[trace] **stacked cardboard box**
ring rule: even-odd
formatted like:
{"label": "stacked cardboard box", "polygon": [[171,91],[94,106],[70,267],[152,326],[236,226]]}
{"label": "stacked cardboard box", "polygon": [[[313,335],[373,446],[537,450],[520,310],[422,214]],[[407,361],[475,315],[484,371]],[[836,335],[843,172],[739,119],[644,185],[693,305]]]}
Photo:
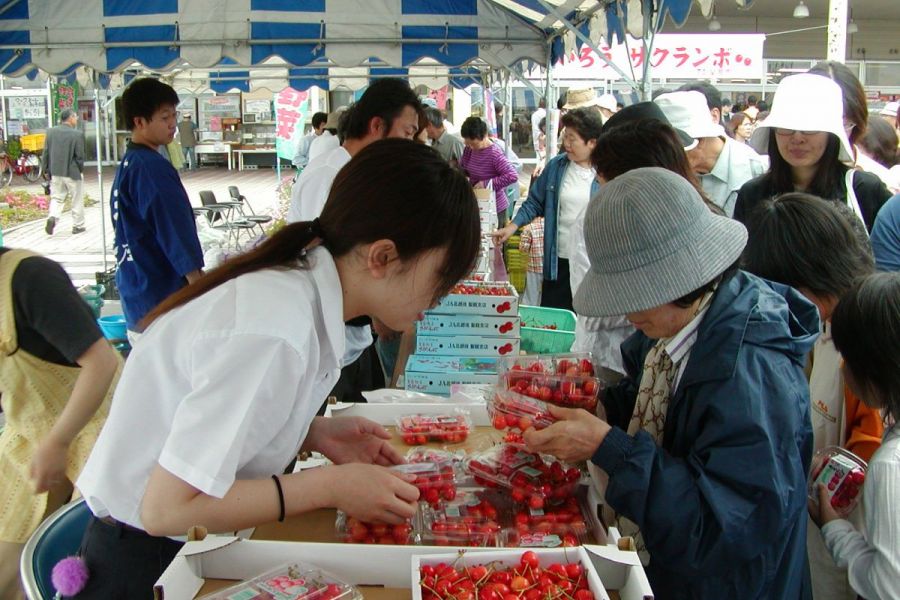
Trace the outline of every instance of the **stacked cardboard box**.
{"label": "stacked cardboard box", "polygon": [[449,395],[454,384],[491,384],[497,379],[496,359],[518,355],[520,342],[520,323],[518,315],[518,297],[514,288],[507,283],[473,282],[462,282],[418,323],[415,352],[408,360],[405,374],[406,390],[443,395]]}

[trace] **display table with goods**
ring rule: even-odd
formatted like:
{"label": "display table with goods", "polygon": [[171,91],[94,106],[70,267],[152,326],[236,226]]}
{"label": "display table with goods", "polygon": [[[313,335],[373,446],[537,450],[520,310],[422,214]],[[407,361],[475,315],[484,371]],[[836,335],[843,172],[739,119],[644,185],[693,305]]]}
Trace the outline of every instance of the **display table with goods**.
{"label": "display table with goods", "polygon": [[220,155],[225,155],[228,170],[233,170],[233,163],[232,144],[225,142],[209,142],[205,143],[198,143],[195,147],[195,153],[199,162],[203,154],[204,155],[211,155],[215,156]]}
{"label": "display table with goods", "polygon": [[[520,445],[503,443],[504,432],[494,429],[485,403],[434,403],[338,404],[329,406],[327,415],[363,416],[389,427],[394,435],[391,443],[406,456],[407,463],[396,468],[416,475],[421,496],[416,517],[398,526],[363,522],[331,509],[318,510],[234,536],[211,536],[187,543],[157,583],[157,597],[167,598],[247,598],[363,598],[373,600],[504,598],[505,590],[517,598],[616,598],[640,600],[653,597],[636,552],[617,548],[618,532],[600,523],[596,496],[585,472],[577,465],[566,465],[550,457],[529,453]],[[322,460],[300,462],[299,468],[313,467]],[[236,584],[244,588],[223,591]]]}

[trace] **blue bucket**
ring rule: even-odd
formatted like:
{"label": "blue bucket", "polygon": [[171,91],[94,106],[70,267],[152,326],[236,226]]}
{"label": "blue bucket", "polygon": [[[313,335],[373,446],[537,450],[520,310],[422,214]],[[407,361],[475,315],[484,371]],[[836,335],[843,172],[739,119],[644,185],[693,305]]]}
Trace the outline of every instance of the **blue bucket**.
{"label": "blue bucket", "polygon": [[107,339],[118,340],[127,339],[127,334],[126,321],[124,315],[111,315],[98,318],[97,322],[101,329],[104,335]]}

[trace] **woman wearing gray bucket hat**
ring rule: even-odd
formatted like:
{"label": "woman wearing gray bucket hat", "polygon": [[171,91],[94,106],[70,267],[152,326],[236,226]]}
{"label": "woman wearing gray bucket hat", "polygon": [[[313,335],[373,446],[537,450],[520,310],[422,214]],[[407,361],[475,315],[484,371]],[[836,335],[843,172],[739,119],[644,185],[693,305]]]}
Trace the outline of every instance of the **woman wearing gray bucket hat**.
{"label": "woman wearing gray bucket hat", "polygon": [[748,237],[744,226],[709,211],[692,185],[674,173],[657,167],[632,170],[605,185],[589,208],[584,225],[591,268],[574,298],[578,313],[595,316],[624,314],[640,330],[621,346],[628,375],[603,396],[604,419],[582,410],[550,409],[559,421],[543,430],[526,432],[525,440],[531,450],[549,453],[566,460],[589,460],[608,475],[605,498],[625,532],[633,534],[649,555],[647,571],[657,599],[794,599],[810,597],[806,553],[806,477],[812,454],[808,385],[802,368],[820,325],[815,306],[791,288],[769,283],[735,268]]}

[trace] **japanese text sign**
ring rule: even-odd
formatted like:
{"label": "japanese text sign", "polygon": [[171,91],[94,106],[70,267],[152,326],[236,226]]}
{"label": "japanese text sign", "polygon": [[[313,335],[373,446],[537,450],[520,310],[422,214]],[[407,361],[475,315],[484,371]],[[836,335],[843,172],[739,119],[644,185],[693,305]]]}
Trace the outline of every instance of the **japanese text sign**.
{"label": "japanese text sign", "polygon": [[[651,77],[678,79],[734,78],[747,79],[762,79],[766,73],[763,58],[763,45],[766,37],[761,34],[657,34],[651,49],[646,53],[640,40],[630,38],[627,47],[624,43],[613,46],[601,43],[598,47],[606,59],[612,62],[629,76],[634,68],[635,77],[640,78],[646,62],[651,66]],[[554,77],[558,79],[603,79],[616,80],[620,78],[619,74],[587,46],[582,46],[580,52],[571,54],[565,61],[554,66]]]}
{"label": "japanese text sign", "polygon": [[275,95],[276,127],[276,147],[278,155],[283,158],[289,159],[293,158],[297,143],[302,136],[305,119],[305,115],[308,110],[308,93],[304,91],[298,91],[291,88],[287,88]]}

